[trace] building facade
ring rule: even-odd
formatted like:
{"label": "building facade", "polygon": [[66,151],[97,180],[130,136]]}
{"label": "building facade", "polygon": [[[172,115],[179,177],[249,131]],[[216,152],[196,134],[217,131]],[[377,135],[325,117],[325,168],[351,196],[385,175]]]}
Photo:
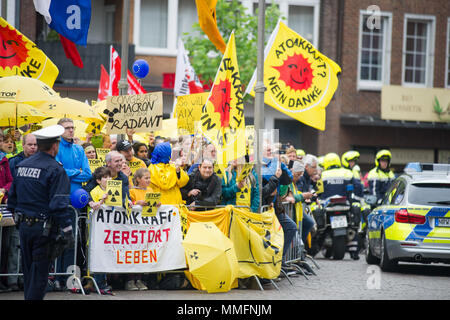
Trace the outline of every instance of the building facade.
{"label": "building facade", "polygon": [[[374,155],[380,148],[388,148],[393,153],[393,165],[399,172],[408,161],[439,162],[448,163],[450,155],[450,113],[444,114],[450,110],[449,58],[450,36],[450,2],[444,0],[422,1],[410,0],[404,1],[382,0],[342,0],[332,1],[323,0],[321,4],[323,11],[320,46],[323,52],[336,61],[342,68],[339,87],[333,100],[327,108],[327,131],[313,134],[311,150],[319,154],[334,151],[340,153],[350,149],[357,149],[361,154],[360,164],[363,170],[369,170],[374,164]],[[435,111],[435,96],[440,102],[443,112],[439,116]]]}

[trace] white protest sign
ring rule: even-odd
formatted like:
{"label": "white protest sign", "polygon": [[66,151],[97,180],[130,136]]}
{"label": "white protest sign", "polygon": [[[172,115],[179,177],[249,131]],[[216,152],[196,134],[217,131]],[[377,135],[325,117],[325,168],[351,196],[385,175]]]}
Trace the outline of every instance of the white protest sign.
{"label": "white protest sign", "polygon": [[89,257],[89,264],[90,272],[97,273],[138,273],[155,272],[186,268],[185,254],[182,245],[182,236],[179,211],[177,207],[163,204],[158,210],[156,215],[151,217],[142,217],[142,207],[134,206],[129,216],[124,208],[102,206],[101,208],[93,212],[91,218]]}
{"label": "white protest sign", "polygon": [[159,130],[162,128],[163,112],[163,97],[162,92],[154,92],[152,93],[133,95],[111,96],[107,96],[107,107],[103,112],[107,118],[105,128],[107,134],[124,134],[126,129],[134,129],[135,132],[145,132]]}

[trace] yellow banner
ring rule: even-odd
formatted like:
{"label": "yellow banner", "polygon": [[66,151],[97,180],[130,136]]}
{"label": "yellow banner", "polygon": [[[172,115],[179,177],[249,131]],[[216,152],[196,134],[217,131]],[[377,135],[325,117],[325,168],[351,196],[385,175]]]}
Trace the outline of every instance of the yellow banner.
{"label": "yellow banner", "polygon": [[230,238],[234,244],[240,269],[238,278],[246,278],[255,275],[267,279],[272,279],[279,276],[281,267],[284,238],[284,233],[273,210],[262,213],[253,213],[247,210],[234,208],[232,223],[230,229]]}
{"label": "yellow banner", "polygon": [[[184,239],[191,222],[213,222],[221,231],[225,235],[231,239],[234,245],[240,269],[238,278],[246,278],[256,275],[262,278],[271,279],[278,277],[280,273],[284,238],[284,233],[273,210],[262,213],[253,213],[245,209],[236,208],[230,205],[224,208],[200,212],[190,211],[184,206],[179,207],[183,237]],[[193,286],[200,290],[204,290],[200,282],[187,271],[185,273]]]}
{"label": "yellow banner", "polygon": [[[342,70],[337,64],[318,51],[314,46],[280,21],[269,39],[265,51],[264,74],[264,84],[267,89],[265,93],[265,103],[293,118],[319,130],[325,130],[326,107],[332,98],[338,86],[337,74]],[[250,95],[255,96],[254,87],[256,80],[256,70],[248,87]]]}
{"label": "yellow banner", "polygon": [[0,77],[16,75],[37,79],[52,87],[58,75],[59,71],[55,64],[31,41],[0,16],[0,37],[2,40],[2,45],[0,49]]}
{"label": "yellow banner", "polygon": [[234,33],[232,33],[229,40],[212,88],[210,94],[206,103],[202,110],[201,122],[203,135],[215,145],[217,152],[217,162],[226,166],[229,161],[245,156],[245,138],[245,126],[243,96],[242,88],[237,60]]}
{"label": "yellow banner", "polygon": [[181,133],[194,134],[195,132],[195,122],[200,121],[202,113],[202,108],[206,102],[209,95],[209,91],[204,93],[199,93],[181,96],[177,96],[176,113],[176,118],[178,118],[177,127]]}

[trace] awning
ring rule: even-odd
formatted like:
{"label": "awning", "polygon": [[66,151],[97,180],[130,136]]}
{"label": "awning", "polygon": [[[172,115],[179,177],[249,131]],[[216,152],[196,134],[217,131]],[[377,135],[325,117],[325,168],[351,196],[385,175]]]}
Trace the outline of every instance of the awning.
{"label": "awning", "polygon": [[387,127],[403,128],[422,129],[429,129],[450,130],[450,123],[438,122],[428,122],[414,121],[392,120],[385,120],[378,117],[368,115],[350,114],[340,114],[340,124],[346,126],[364,126]]}

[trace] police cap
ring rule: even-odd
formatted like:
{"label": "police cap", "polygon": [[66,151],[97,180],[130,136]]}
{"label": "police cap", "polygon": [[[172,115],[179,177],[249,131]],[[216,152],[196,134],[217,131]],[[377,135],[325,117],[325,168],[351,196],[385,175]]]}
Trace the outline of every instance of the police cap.
{"label": "police cap", "polygon": [[38,142],[45,142],[56,141],[60,140],[61,135],[63,134],[65,130],[63,126],[59,125],[52,125],[33,132],[33,134],[36,138]]}

